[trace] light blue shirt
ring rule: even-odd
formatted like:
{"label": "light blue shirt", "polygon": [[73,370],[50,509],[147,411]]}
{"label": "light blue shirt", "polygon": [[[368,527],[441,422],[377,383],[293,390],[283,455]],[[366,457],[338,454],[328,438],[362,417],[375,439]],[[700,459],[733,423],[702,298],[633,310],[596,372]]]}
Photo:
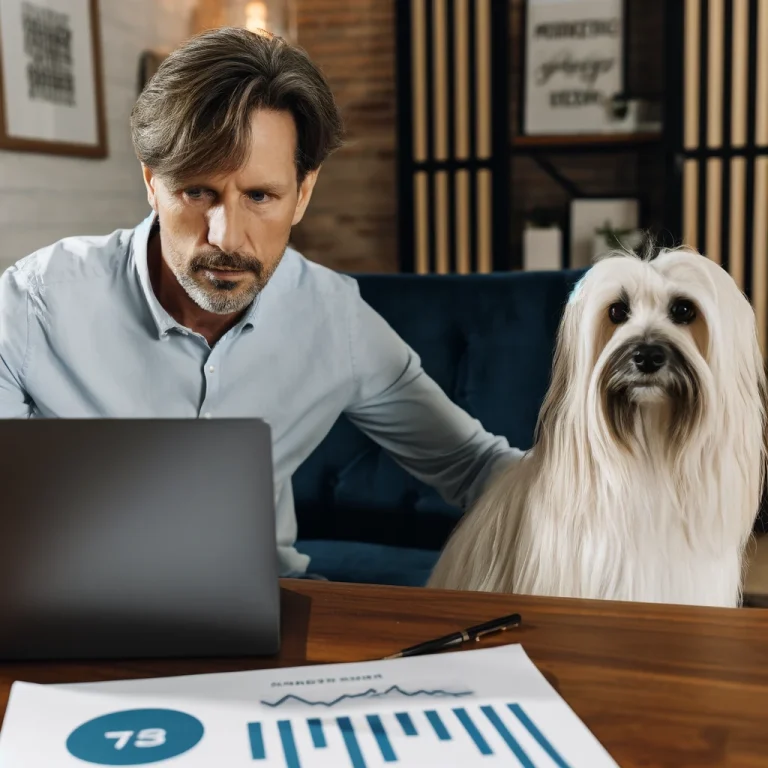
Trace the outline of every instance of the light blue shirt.
{"label": "light blue shirt", "polygon": [[307,260],[289,247],[272,278],[241,320],[212,349],[202,336],[178,324],[158,302],[148,277],[147,244],[154,213],[135,229],[119,230],[107,236],[67,238],[26,257],[0,276],[0,418],[185,418],[260,417],[272,427],[278,546],[282,573],[306,571],[309,559],[294,548],[297,532],[291,476],[322,440],[342,412],[412,474],[436,488],[446,500],[465,509],[478,495],[496,463],[522,455],[501,437],[493,436],[451,400],[422,369],[418,356],[360,296],[356,281]]}

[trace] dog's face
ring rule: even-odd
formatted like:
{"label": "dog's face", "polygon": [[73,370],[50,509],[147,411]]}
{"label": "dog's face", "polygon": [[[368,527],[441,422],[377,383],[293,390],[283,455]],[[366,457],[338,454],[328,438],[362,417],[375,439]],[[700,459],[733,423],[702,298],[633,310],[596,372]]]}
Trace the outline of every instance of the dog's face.
{"label": "dog's face", "polygon": [[[575,396],[590,404],[609,431],[614,442],[628,446],[637,428],[639,410],[655,408],[664,413],[670,445],[679,448],[714,406],[725,383],[723,375],[730,358],[755,358],[754,316],[748,303],[726,271],[701,255],[685,250],[665,251],[652,261],[630,256],[614,256],[595,263],[573,292],[561,327],[555,376],[569,376]],[[731,369],[731,375],[737,375],[738,364]]]}
{"label": "dog's face", "polygon": [[708,371],[709,343],[708,319],[703,305],[710,304],[706,297],[707,285],[682,284],[651,263],[623,258],[604,262],[593,278],[595,298],[599,300],[599,311],[595,319],[595,382],[607,423],[617,440],[624,441],[633,429],[638,408],[660,404],[668,404],[670,428],[679,439],[701,418],[703,383]]}

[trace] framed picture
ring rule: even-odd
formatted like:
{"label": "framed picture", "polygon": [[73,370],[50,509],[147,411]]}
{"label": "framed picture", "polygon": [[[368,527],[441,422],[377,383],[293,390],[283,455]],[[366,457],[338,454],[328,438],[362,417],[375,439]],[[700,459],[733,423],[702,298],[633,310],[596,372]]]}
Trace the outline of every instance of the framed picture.
{"label": "framed picture", "polygon": [[625,67],[625,0],[527,0],[525,5],[521,132],[526,135],[598,134],[616,131],[616,120],[612,113],[614,100],[624,91]]}
{"label": "framed picture", "polygon": [[102,64],[97,0],[0,0],[0,148],[12,150],[98,158],[107,157],[106,125],[104,106]]}

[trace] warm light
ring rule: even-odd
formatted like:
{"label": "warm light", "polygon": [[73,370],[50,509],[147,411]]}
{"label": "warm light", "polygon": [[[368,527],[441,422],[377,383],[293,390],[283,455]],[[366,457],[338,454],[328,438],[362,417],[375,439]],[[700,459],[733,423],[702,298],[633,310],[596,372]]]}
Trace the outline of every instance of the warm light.
{"label": "warm light", "polygon": [[269,31],[268,22],[268,16],[266,3],[258,0],[253,0],[246,5],[245,10],[245,28],[251,32],[256,33],[262,30]]}
{"label": "warm light", "polygon": [[296,0],[156,0],[162,3],[194,3],[194,12],[189,26],[193,35],[207,30],[228,26],[244,28],[252,33],[280,37],[295,45],[297,38],[297,23]]}

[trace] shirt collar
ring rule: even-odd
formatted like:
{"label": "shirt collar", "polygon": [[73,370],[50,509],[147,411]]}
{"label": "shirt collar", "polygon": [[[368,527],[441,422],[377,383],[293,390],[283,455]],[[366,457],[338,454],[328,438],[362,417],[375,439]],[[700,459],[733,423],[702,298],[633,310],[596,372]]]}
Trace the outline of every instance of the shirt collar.
{"label": "shirt collar", "polygon": [[[190,330],[177,322],[160,303],[154,292],[149,275],[148,254],[148,241],[158,228],[157,214],[153,210],[148,217],[136,227],[132,241],[132,251],[141,287],[156,326],[159,339],[168,338],[170,331],[176,331],[183,334],[189,334]],[[233,329],[237,333],[253,327],[254,319],[259,303],[260,294],[249,307],[244,315]]]}

